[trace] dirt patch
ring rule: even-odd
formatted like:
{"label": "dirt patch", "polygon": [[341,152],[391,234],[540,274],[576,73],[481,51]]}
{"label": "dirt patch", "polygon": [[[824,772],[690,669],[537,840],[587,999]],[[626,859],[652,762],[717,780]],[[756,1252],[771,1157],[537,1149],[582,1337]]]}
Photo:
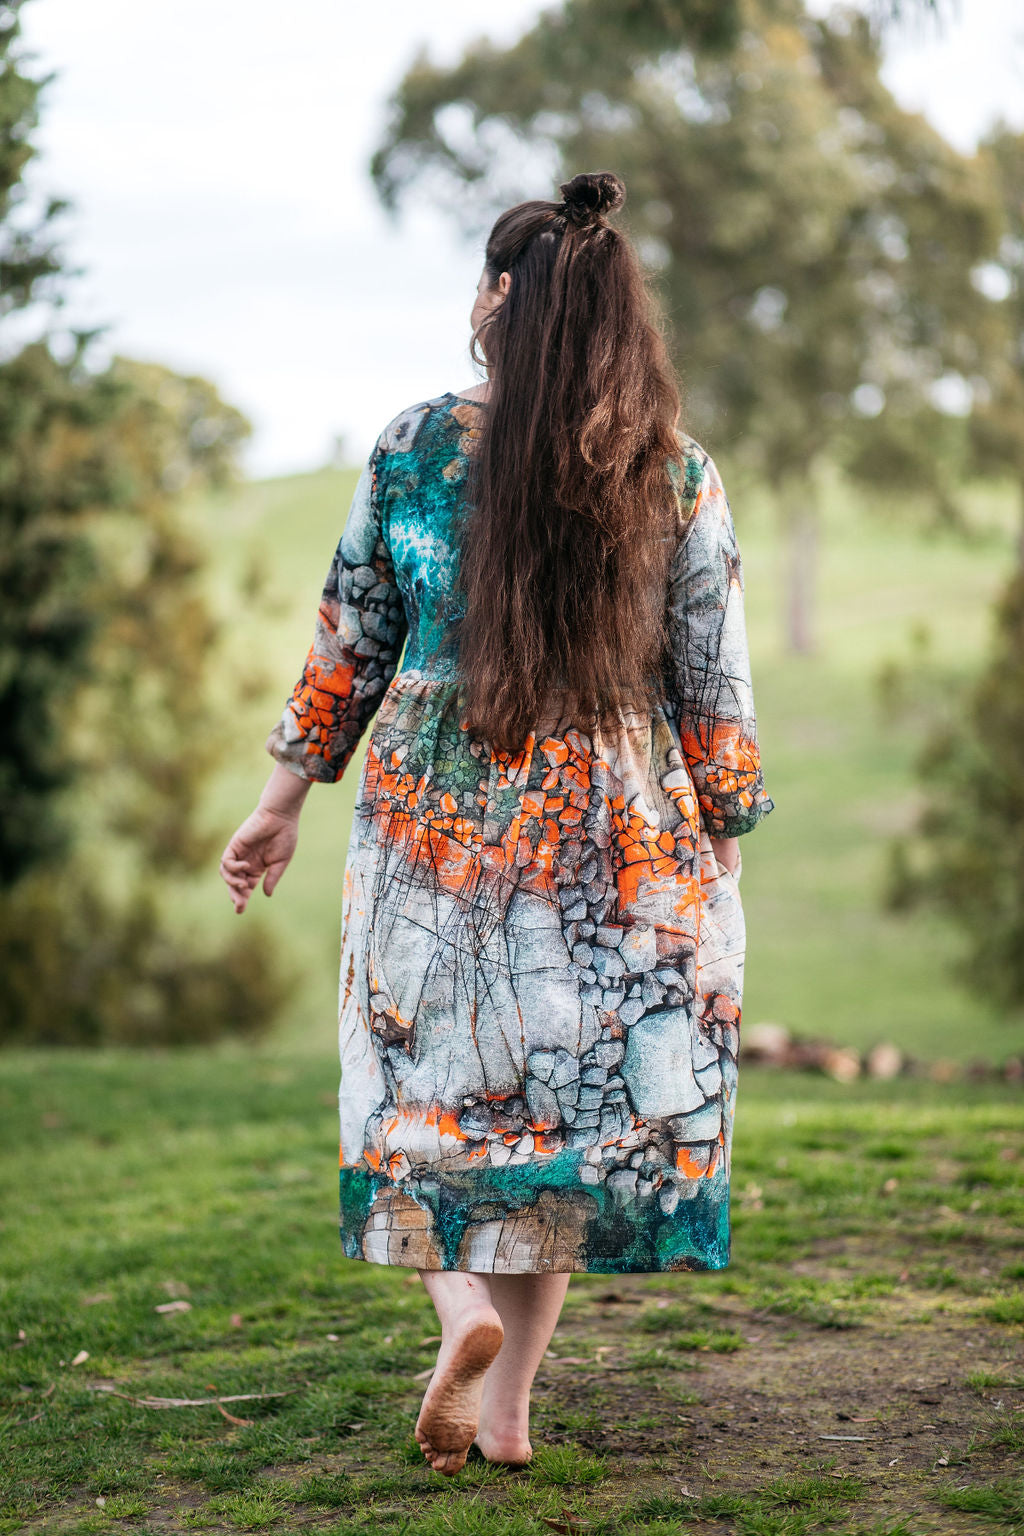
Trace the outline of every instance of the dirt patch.
{"label": "dirt patch", "polygon": [[[841,1328],[824,1327],[724,1300],[702,1326],[738,1332],[744,1344],[737,1350],[718,1353],[712,1345],[684,1351],[674,1349],[672,1332],[639,1334],[634,1320],[658,1305],[658,1295],[625,1278],[615,1283],[616,1302],[602,1301],[559,1324],[555,1352],[570,1359],[546,1361],[537,1379],[536,1401],[550,1438],[558,1438],[560,1417],[571,1425],[567,1438],[630,1463],[646,1488],[685,1486],[690,1494],[756,1493],[769,1477],[819,1472],[857,1477],[866,1488],[849,1512],[873,1521],[913,1517],[921,1531],[992,1530],[991,1523],[952,1513],[936,1499],[941,1487],[985,1486],[1020,1469],[1020,1449],[991,1443],[1011,1425],[1024,1430],[1024,1358],[1019,1331],[985,1324],[963,1300],[903,1289],[877,1306],[878,1317]],[[601,1366],[570,1363],[596,1344],[615,1346],[601,1354]],[[981,1372],[1017,1387],[970,1385],[968,1376]],[[820,1279],[831,1272],[827,1262],[800,1266]],[[579,1427],[589,1410],[601,1420],[599,1428]],[[648,1349],[647,1364],[628,1365],[638,1349]],[[678,1291],[660,1298],[677,1305]]]}

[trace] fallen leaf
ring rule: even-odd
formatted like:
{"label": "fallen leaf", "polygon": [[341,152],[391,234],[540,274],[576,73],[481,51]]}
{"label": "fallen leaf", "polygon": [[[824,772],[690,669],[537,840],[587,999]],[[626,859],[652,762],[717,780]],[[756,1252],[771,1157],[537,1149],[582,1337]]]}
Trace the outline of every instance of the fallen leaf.
{"label": "fallen leaf", "polygon": [[252,1427],[254,1421],[237,1417],[227,1412],[219,1401],[215,1403],[219,1411],[227,1421],[233,1425],[240,1427]]}
{"label": "fallen leaf", "polygon": [[237,1313],[231,1314],[230,1323],[233,1328],[241,1328],[243,1325],[243,1320],[241,1314]]}
{"label": "fallen leaf", "polygon": [[156,1313],[165,1314],[182,1313],[190,1311],[192,1308],[190,1302],[183,1300],[177,1300],[157,1305],[153,1308]]}
{"label": "fallen leaf", "polygon": [[82,1364],[90,1358],[88,1351],[81,1349],[70,1362],[73,1367]]}
{"label": "fallen leaf", "polygon": [[948,1466],[948,1458],[944,1457],[939,1457],[936,1463],[937,1466]]}
{"label": "fallen leaf", "polygon": [[542,1517],[542,1523],[554,1530],[571,1536],[571,1533],[592,1528],[589,1522],[567,1510],[563,1510],[559,1517]]}
{"label": "fallen leaf", "polygon": [[326,1337],[327,1341],[334,1342],[338,1342],[340,1337],[336,1334],[332,1333],[328,1333],[325,1337]]}

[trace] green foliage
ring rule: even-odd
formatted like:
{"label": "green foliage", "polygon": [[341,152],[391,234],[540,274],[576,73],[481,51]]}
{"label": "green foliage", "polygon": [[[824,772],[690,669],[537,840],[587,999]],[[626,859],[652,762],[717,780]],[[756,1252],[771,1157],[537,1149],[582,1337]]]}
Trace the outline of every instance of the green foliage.
{"label": "green foliage", "polygon": [[36,80],[22,71],[16,48],[19,36],[19,15],[25,0],[5,0],[0,10],[0,318],[36,299],[54,297],[58,289],[51,281],[62,269],[62,259],[51,228],[67,206],[63,199],[51,198],[36,222],[25,222],[16,216],[23,198],[22,178],[36,151],[31,138],[38,122],[38,98],[49,77]]}
{"label": "green foliage", "polygon": [[919,821],[919,840],[926,856],[923,868],[914,864],[904,839],[893,852],[890,900],[905,907],[929,899],[951,915],[966,940],[972,976],[979,990],[1000,1005],[1017,1010],[1024,1005],[1024,571],[1016,571],[997,607],[995,642],[987,664],[976,679],[954,695],[955,703],[932,729],[919,765],[930,797]]}
{"label": "green foliage", "polygon": [[220,946],[211,946],[201,933],[173,926],[153,882],[144,880],[132,884],[130,902],[117,902],[99,891],[95,879],[71,863],[55,878],[52,871],[36,871],[0,896],[0,1044],[196,1044],[225,1034],[258,1035],[268,1028],[287,997],[287,985],[265,929],[251,925]]}
{"label": "green foliage", "polygon": [[986,372],[986,388],[977,400],[970,418],[971,441],[979,474],[997,475],[1009,471],[1024,490],[1024,133],[1014,133],[1002,122],[980,143],[979,156],[995,186],[1002,205],[1005,227],[998,253],[995,275],[1005,284],[1006,292],[998,307],[1004,324]]}
{"label": "green foliage", "polygon": [[[917,866],[913,841],[904,837],[892,843],[887,895],[892,911],[930,900],[954,919],[965,939],[971,972],[979,993],[1005,1009],[1024,1008],[1024,533],[1018,530],[1018,565],[995,610],[995,640],[986,664],[968,686],[952,690],[952,697],[932,702],[933,724],[918,766],[928,799],[918,827],[926,864]],[[1024,493],[1024,136],[1000,125],[984,141],[979,156],[1000,200],[1005,225],[994,268],[1005,290],[997,305],[998,322],[988,339],[985,383],[967,423],[962,449],[977,476],[1011,476],[1019,494]]]}
{"label": "green foliage", "polygon": [[[0,956],[0,1040],[163,1041],[206,1039],[229,1029],[252,1034],[269,1024],[286,982],[258,929],[211,946],[174,923],[176,882],[209,864],[221,835],[199,825],[203,789],[228,744],[207,685],[211,651],[219,630],[205,595],[206,550],[184,525],[182,494],[233,483],[236,451],[251,429],[208,381],[117,356],[99,370],[89,367],[90,334],[46,332],[0,362]],[[64,205],[53,199],[33,230],[20,180],[31,156],[41,82],[26,74],[18,49],[18,4],[0,9],[0,314],[43,301],[55,312],[63,296],[63,261],[50,227]]]}

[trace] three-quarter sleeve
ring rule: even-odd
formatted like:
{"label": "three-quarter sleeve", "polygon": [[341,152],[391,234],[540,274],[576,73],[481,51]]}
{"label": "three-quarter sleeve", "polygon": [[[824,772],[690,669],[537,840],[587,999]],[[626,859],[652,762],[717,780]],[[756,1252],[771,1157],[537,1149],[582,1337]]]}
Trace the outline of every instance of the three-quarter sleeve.
{"label": "three-quarter sleeve", "polygon": [[386,477],[386,445],[382,434],[360,476],[346,523],[325,581],[317,615],[313,640],[302,672],[280,718],[267,739],[265,748],[274,758],[304,778],[325,782],[339,781],[397,668],[408,624],[381,515]]}
{"label": "three-quarter sleeve", "polygon": [[672,663],[670,690],[674,699],[682,749],[694,782],[706,830],[714,837],[732,837],[748,832],[774,808],[763,783],[757,734],[745,620],[741,561],[730,508],[717,467],[706,455],[704,466],[691,517],[673,555],[670,569],[668,618]]}

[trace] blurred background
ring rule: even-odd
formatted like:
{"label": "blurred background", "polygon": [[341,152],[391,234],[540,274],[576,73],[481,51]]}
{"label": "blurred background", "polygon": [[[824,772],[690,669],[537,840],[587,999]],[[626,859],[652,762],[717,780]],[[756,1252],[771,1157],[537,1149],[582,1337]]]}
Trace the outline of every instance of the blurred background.
{"label": "blurred background", "polygon": [[411,402],[471,384],[467,322],[488,228],[497,211],[582,169],[614,168],[630,189],[624,221],[641,247],[684,387],[684,424],[721,467],[740,536],[765,777],[778,809],[743,845],[749,940],[744,1024],[751,1051],[781,1051],[792,1036],[826,1041],[825,1070],[1021,1076],[1024,969],[1024,24],[1014,0],[828,6],[791,0],[510,0],[490,17],[464,0],[423,8],[395,0],[385,21],[316,0],[234,7],[208,0],[155,9],[117,0],[0,3],[0,425],[3,737],[0,808],[0,1043],[22,1045],[178,1044],[260,1038],[286,1051],[333,1051],[343,867],[361,752],[340,784],[312,789],[296,858],[268,908],[260,893],[239,920],[216,874],[219,853],[271,770],[262,744],[302,668],[320,592],[363,459],[383,424]]}

